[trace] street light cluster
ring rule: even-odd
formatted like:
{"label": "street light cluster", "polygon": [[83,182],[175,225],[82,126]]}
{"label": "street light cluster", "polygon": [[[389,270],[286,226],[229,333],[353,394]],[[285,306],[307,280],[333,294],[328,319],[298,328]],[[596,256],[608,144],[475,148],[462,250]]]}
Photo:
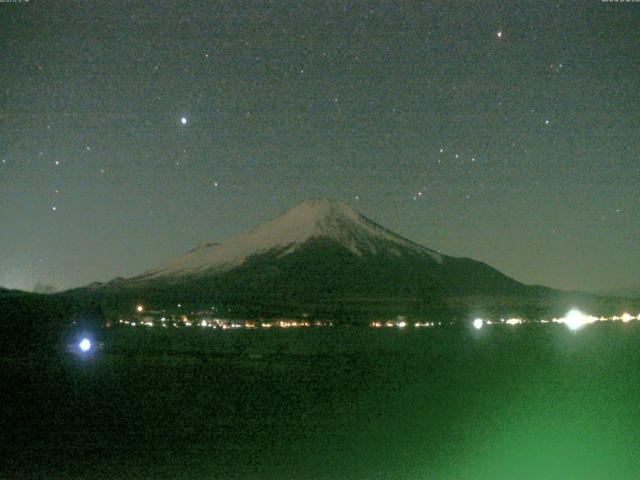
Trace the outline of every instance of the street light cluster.
{"label": "street light cluster", "polygon": [[[603,316],[598,317],[586,314],[577,309],[571,309],[564,317],[556,318],[549,320],[544,319],[528,322],[531,323],[554,323],[566,325],[570,330],[575,331],[586,325],[597,322],[610,321],[621,321],[625,323],[635,320],[640,320],[640,314],[634,316],[626,312],[619,316],[611,316],[607,317]],[[502,319],[498,321],[486,320],[481,318],[477,318],[473,320],[472,324],[475,329],[480,330],[485,325],[499,324],[516,325],[526,322],[519,318]]]}

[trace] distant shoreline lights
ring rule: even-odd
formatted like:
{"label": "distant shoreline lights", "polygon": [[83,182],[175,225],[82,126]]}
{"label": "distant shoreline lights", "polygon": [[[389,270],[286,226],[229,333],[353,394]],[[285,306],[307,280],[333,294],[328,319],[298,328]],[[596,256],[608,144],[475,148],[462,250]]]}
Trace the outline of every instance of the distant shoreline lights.
{"label": "distant shoreline lights", "polygon": [[[140,326],[150,327],[159,326],[163,328],[172,327],[190,327],[194,326],[225,330],[231,329],[282,328],[333,327],[335,322],[326,320],[295,319],[255,320],[235,320],[196,315],[190,318],[184,315],[172,318],[165,316],[158,318],[136,316],[135,318],[117,320],[120,325],[133,327]],[[640,321],[640,314],[634,316],[627,312],[620,315],[598,317],[584,313],[578,309],[573,308],[564,316],[559,318],[530,320],[515,317],[493,320],[478,317],[472,320],[469,325],[478,331],[487,326],[498,325],[513,326],[538,323],[545,324],[553,323],[566,325],[568,329],[574,332],[588,325],[596,322],[617,321],[627,323],[635,320]],[[377,320],[369,322],[368,327],[378,329],[399,329],[403,330],[411,327],[415,329],[452,326],[458,322],[452,321],[416,321],[410,322],[405,316],[399,316],[395,319]],[[146,309],[141,305],[137,305],[136,311],[139,315]]]}
{"label": "distant shoreline lights", "polygon": [[498,324],[515,325],[519,325],[523,323],[549,323],[564,324],[572,331],[576,331],[589,324],[597,322],[614,321],[619,321],[627,323],[633,320],[640,320],[640,314],[634,316],[626,312],[619,316],[616,315],[607,317],[603,316],[598,317],[586,314],[575,308],[569,311],[564,317],[556,318],[549,320],[544,319],[527,322],[520,318],[501,319],[497,322],[476,318],[472,323],[473,327],[479,330],[485,325]]}

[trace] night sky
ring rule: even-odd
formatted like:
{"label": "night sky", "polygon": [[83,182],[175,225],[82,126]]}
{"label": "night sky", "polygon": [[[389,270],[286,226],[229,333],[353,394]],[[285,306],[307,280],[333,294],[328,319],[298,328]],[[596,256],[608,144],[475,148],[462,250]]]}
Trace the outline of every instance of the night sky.
{"label": "night sky", "polygon": [[221,241],[272,218],[310,197],[329,197],[346,202],[369,217],[400,234],[443,253],[480,259],[521,281],[563,288],[601,291],[640,284],[640,3],[585,0],[574,2],[470,2],[172,1],[33,1],[0,4],[0,286],[30,290],[38,283],[65,288],[137,274],[206,241]]}

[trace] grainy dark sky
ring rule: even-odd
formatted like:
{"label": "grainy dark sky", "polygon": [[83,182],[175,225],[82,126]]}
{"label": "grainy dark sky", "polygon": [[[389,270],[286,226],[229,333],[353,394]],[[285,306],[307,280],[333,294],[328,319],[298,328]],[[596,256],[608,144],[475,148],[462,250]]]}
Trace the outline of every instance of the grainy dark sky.
{"label": "grainy dark sky", "polygon": [[572,2],[234,1],[35,1],[0,4],[0,286],[30,290],[38,281],[64,288],[142,272],[205,241],[220,241],[280,214],[311,196],[344,200],[369,217],[411,239],[448,254],[480,259],[525,282],[573,289],[602,290],[640,283],[640,3],[587,0]]}

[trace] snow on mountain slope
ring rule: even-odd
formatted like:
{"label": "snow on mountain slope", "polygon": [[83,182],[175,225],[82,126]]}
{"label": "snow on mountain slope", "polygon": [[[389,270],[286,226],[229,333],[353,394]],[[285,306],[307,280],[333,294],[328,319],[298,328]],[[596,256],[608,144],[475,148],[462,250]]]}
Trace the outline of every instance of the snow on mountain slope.
{"label": "snow on mountain slope", "polygon": [[313,239],[328,239],[337,242],[357,255],[382,253],[398,256],[409,254],[428,256],[435,262],[442,263],[443,259],[440,254],[391,232],[360,214],[345,203],[324,199],[306,201],[278,218],[260,225],[249,232],[232,238],[220,244],[205,244],[171,260],[161,268],[150,270],[132,280],[143,281],[168,277],[177,277],[219,273],[229,270],[240,265],[251,256],[276,251],[282,256],[297,250],[306,242]]}

